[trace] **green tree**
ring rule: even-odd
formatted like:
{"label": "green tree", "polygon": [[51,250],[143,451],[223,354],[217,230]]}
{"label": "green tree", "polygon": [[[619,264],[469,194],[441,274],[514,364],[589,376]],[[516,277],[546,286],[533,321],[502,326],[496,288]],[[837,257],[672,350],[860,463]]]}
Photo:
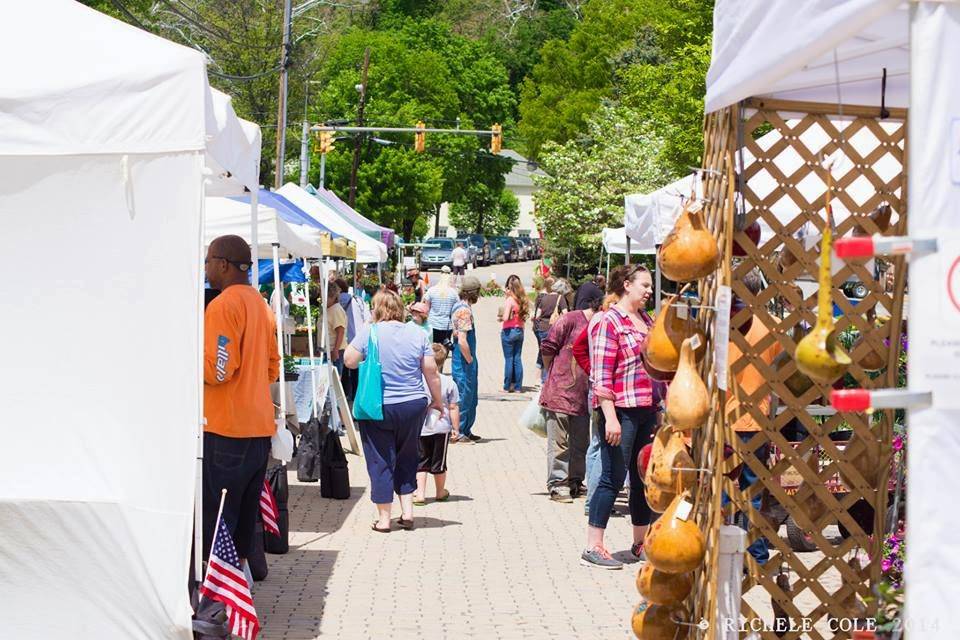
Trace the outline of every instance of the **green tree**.
{"label": "green tree", "polygon": [[[701,0],[593,0],[582,7],[583,17],[566,40],[556,39],[547,41],[540,52],[540,60],[524,81],[521,93],[519,133],[525,141],[527,154],[535,159],[546,141],[565,142],[582,134],[588,117],[605,101],[622,99],[625,90],[637,91],[637,77],[632,88],[624,88],[624,75],[639,67],[658,67],[674,63],[686,70],[682,57],[690,54],[689,45],[702,45],[710,39],[713,2]],[[670,79],[670,71],[665,69],[650,75],[648,90],[652,92],[666,79]],[[670,122],[690,121],[689,113],[685,112],[679,117]],[[702,125],[698,122],[694,128],[698,131]]]}
{"label": "green tree", "polygon": [[664,140],[647,125],[636,111],[622,107],[604,106],[587,122],[585,138],[560,144],[547,142],[541,155],[541,167],[547,175],[534,178],[541,189],[535,195],[537,206],[535,215],[551,246],[557,248],[558,257],[565,257],[567,250],[596,253],[599,248],[598,232],[605,227],[623,226],[624,196],[632,193],[647,192],[668,183],[673,176],[659,162],[665,144]]}
{"label": "green tree", "polygon": [[503,189],[497,192],[479,182],[469,187],[464,198],[450,205],[450,223],[460,231],[496,235],[504,234],[514,227],[519,217],[519,201],[510,190]]}

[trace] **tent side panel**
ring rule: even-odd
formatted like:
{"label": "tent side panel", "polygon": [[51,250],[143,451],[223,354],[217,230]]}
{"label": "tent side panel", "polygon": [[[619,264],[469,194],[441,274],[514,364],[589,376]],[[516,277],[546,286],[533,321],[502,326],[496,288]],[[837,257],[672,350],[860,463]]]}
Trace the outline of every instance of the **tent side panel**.
{"label": "tent side panel", "polygon": [[199,330],[201,320],[201,153],[191,152],[168,155],[0,158],[0,221],[0,251],[9,265],[31,265],[31,271],[0,279],[0,295],[7,307],[0,347],[8,366],[0,368],[0,424],[6,425],[5,450],[18,453],[18,465],[0,465],[0,521],[17,524],[0,528],[0,601],[19,604],[7,609],[3,625],[17,630],[10,638],[49,638],[72,629],[71,620],[83,620],[86,637],[189,637],[190,613],[186,590],[190,548],[196,446],[200,420],[201,384]]}

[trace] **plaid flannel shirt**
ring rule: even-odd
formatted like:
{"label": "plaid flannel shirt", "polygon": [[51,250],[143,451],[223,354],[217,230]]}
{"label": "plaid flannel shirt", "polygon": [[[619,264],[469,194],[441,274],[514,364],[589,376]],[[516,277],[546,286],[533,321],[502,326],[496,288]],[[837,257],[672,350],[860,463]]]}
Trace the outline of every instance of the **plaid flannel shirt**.
{"label": "plaid flannel shirt", "polygon": [[[593,407],[598,409],[601,399],[612,400],[617,407],[645,407],[654,405],[653,385],[644,368],[641,356],[645,336],[625,313],[614,304],[603,316],[596,328],[591,355],[591,377],[593,393]],[[640,313],[648,329],[654,323],[645,312]]]}

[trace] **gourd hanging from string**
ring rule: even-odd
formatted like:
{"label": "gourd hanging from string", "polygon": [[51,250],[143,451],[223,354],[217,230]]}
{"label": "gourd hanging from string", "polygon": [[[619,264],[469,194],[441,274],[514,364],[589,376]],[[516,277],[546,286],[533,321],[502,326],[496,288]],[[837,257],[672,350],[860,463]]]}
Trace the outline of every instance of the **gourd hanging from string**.
{"label": "gourd hanging from string", "polygon": [[692,573],[675,574],[667,573],[655,569],[652,564],[645,564],[638,574],[636,581],[637,588],[641,596],[650,603],[670,606],[682,603],[691,592],[693,585]]}
{"label": "gourd hanging from string", "polygon": [[826,201],[826,223],[824,227],[820,252],[820,259],[817,321],[815,327],[798,343],[795,355],[797,367],[814,381],[826,384],[831,383],[844,374],[851,361],[849,357],[838,344],[836,327],[833,315],[831,261],[832,239],[834,228],[834,221],[831,204],[832,174],[828,165]]}
{"label": "gourd hanging from string", "polygon": [[649,375],[657,380],[671,380],[679,365],[680,353],[683,341],[694,336],[699,336],[700,344],[693,350],[698,362],[706,349],[706,342],[703,332],[691,316],[689,308],[683,309],[687,317],[681,318],[681,307],[675,304],[679,296],[673,295],[668,300],[656,318],[654,324],[645,342],[643,353],[644,365]]}
{"label": "gourd hanging from string", "polygon": [[675,431],[681,431],[699,428],[706,422],[710,408],[709,395],[705,384],[697,371],[694,350],[699,344],[700,337],[696,336],[683,340],[677,372],[670,384],[666,396],[666,418]]}
{"label": "gourd hanging from string", "polygon": [[719,248],[713,233],[707,228],[702,215],[703,206],[700,200],[696,198],[694,193],[684,205],[681,213],[660,249],[657,258],[658,267],[666,278],[676,282],[689,282],[705,277],[716,270],[720,259]]}
{"label": "gourd hanging from string", "polygon": [[668,573],[685,573],[695,570],[702,562],[706,553],[705,538],[693,519],[692,512],[692,504],[688,501],[689,491],[676,497],[670,506],[656,522],[649,527],[643,543],[648,562],[656,569]]}
{"label": "gourd hanging from string", "polygon": [[681,624],[687,617],[685,610],[680,607],[654,604],[646,601],[641,601],[635,609],[631,619],[632,629],[636,637],[641,640],[681,640],[688,636],[688,627]]}

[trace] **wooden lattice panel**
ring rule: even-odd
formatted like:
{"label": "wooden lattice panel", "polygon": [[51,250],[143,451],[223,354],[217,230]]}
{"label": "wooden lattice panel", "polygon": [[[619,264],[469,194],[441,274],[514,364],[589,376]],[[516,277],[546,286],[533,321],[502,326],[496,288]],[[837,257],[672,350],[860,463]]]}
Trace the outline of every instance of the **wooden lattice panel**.
{"label": "wooden lattice panel", "polygon": [[[873,415],[838,414],[818,420],[809,415],[808,405],[828,403],[830,386],[817,384],[796,397],[784,383],[796,370],[792,358],[796,345],[794,330],[802,337],[816,320],[816,293],[798,294],[797,280],[816,280],[827,187],[824,156],[841,155],[833,170],[832,202],[839,219],[834,237],[881,231],[868,216],[883,202],[894,210],[889,235],[906,232],[905,112],[880,122],[874,110],[848,106],[842,119],[834,106],[753,101],[708,115],[705,121],[704,187],[708,224],[716,234],[724,257],[721,272],[699,283],[704,304],[714,304],[717,284],[726,281],[747,307],[731,320],[730,339],[745,355],[730,367],[729,393],[738,395],[741,411],[749,413],[761,430],[746,444],[730,427],[740,415],[724,416],[725,394],[712,386],[715,416],[694,441],[697,465],[717,470],[703,486],[696,504],[708,538],[708,557],[697,583],[695,615],[716,623],[717,536],[720,525],[739,511],[749,520],[748,545],[761,536],[769,540],[770,560],[761,567],[747,554],[748,575],[743,585],[742,614],[748,619],[761,617],[746,601],[760,590],[800,627],[807,621],[814,626],[809,632],[791,631],[781,637],[835,638],[847,635],[825,631],[827,617],[848,618],[862,615],[863,603],[880,577],[879,553],[882,536],[871,536],[872,531],[883,531],[891,453],[893,411]],[[905,274],[903,259],[894,259],[895,285],[891,294],[866,264],[844,264],[833,276],[832,300],[839,309],[838,332],[851,327],[867,335],[851,355],[854,362],[848,372],[860,387],[896,387]],[[775,502],[808,534],[823,558],[810,567],[779,533],[781,523],[752,507],[751,498],[762,493],[766,503]],[[727,193],[728,170],[742,161],[744,166],[740,183],[743,216],[734,217]],[[819,605],[802,611],[775,582],[781,569],[788,571],[794,595],[808,589]],[[732,378],[747,366],[755,366],[766,382],[749,397]],[[748,465],[759,480],[745,491],[722,475],[740,464]],[[741,229],[761,218],[775,234],[755,246]],[[750,316],[770,331],[752,346],[738,326]],[[839,288],[850,279],[864,283],[868,294],[854,306]],[[871,375],[858,364],[873,350],[887,362],[883,373]],[[781,368],[765,363],[759,355],[775,344],[790,356]],[[756,268],[768,285],[755,296],[744,285],[743,277]],[[789,442],[782,431],[795,419],[809,434],[800,442]],[[891,318],[881,328],[870,330],[865,314],[869,308]],[[770,444],[781,453],[775,464],[757,459],[755,451]],[[847,560],[860,548],[874,561],[858,571]],[[825,535],[823,529],[837,522],[850,533],[844,540]],[[840,427],[852,429],[852,438],[844,445],[829,436]],[[796,491],[780,486],[784,472],[803,481]],[[872,522],[856,521],[848,510],[873,512]],[[746,249],[747,256],[734,259],[730,248],[734,240]],[[702,372],[709,381],[715,373],[709,357]],[[839,587],[828,588],[823,579],[828,570]],[[771,143],[761,135],[772,129],[781,135]],[[702,318],[711,336],[713,316],[708,312]],[[729,496],[730,504],[721,509],[721,494]],[[773,399],[767,412],[761,405],[767,396]],[[773,631],[762,631],[761,638],[777,638]],[[724,444],[735,452],[724,461]],[[772,178],[775,187],[759,191]],[[768,630],[773,618],[763,615]]]}

